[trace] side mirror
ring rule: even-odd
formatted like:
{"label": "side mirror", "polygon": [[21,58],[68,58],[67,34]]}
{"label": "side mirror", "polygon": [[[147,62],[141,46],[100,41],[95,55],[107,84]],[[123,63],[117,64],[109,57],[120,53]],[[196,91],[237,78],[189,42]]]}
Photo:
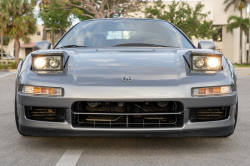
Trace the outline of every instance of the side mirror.
{"label": "side mirror", "polygon": [[198,49],[211,49],[215,50],[215,46],[214,42],[208,41],[200,41],[198,44]]}
{"label": "side mirror", "polygon": [[42,41],[36,42],[34,46],[34,51],[44,49],[50,49],[51,47],[51,43],[48,41],[44,40]]}

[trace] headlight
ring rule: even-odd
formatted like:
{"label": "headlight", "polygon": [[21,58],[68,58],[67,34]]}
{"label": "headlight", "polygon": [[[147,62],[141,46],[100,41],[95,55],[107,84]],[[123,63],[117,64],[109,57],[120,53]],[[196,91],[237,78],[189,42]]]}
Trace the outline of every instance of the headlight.
{"label": "headlight", "polygon": [[49,63],[50,67],[54,68],[58,68],[60,64],[60,60],[58,58],[54,57],[52,58],[50,58]]}
{"label": "headlight", "polygon": [[205,64],[205,59],[203,58],[196,58],[195,61],[195,66],[198,68],[202,68]]}
{"label": "headlight", "polygon": [[221,95],[228,94],[232,93],[232,89],[231,86],[221,86],[219,87],[210,87],[198,88],[194,88],[193,91],[193,95],[196,96],[206,96]]}
{"label": "headlight", "polygon": [[33,95],[45,95],[58,96],[62,96],[62,88],[58,88],[46,87],[28,86],[23,86],[22,93]]}
{"label": "headlight", "polygon": [[221,56],[191,56],[191,70],[212,71],[218,71],[222,70],[222,60]]}
{"label": "headlight", "polygon": [[38,69],[44,69],[46,67],[47,59],[43,57],[39,57],[41,58],[36,58],[34,62],[34,66]]}
{"label": "headlight", "polygon": [[32,70],[37,71],[59,71],[63,70],[63,56],[48,56],[42,55],[44,56],[35,55],[37,56],[32,56]]}

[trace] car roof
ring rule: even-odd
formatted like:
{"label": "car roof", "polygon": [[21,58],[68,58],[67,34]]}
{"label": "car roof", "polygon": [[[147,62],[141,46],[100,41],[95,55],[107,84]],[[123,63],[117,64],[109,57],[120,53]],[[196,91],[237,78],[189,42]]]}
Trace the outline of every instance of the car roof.
{"label": "car roof", "polygon": [[167,21],[158,19],[146,18],[99,18],[97,19],[90,19],[82,21],[80,22],[93,21],[101,21],[116,20],[136,20],[151,21],[157,21],[166,22],[170,23]]}

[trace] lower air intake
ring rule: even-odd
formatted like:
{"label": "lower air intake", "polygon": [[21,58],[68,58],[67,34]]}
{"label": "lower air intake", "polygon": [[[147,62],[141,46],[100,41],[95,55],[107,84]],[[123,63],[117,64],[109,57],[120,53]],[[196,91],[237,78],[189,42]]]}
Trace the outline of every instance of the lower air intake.
{"label": "lower air intake", "polygon": [[65,109],[46,108],[29,107],[26,107],[25,110],[25,114],[27,119],[33,120],[46,121],[61,122],[65,120]]}
{"label": "lower air intake", "polygon": [[72,125],[75,127],[91,127],[120,128],[126,128],[128,127],[133,128],[153,127],[157,128],[162,127],[183,127],[183,113],[184,109],[182,103],[170,101],[170,102],[123,102],[88,102],[80,101],[82,102],[77,102],[72,105]]}
{"label": "lower air intake", "polygon": [[206,108],[190,109],[190,112],[191,118],[190,118],[192,122],[196,122],[213,121],[224,120],[229,118],[230,107],[222,107],[218,108]]}

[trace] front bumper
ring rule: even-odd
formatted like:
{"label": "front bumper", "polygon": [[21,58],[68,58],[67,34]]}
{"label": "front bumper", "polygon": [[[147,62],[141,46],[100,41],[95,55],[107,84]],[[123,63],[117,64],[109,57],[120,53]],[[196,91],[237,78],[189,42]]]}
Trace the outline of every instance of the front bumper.
{"label": "front bumper", "polygon": [[[58,98],[23,96],[19,93],[18,102],[19,125],[19,130],[23,135],[40,136],[95,136],[118,137],[211,137],[228,136],[233,134],[234,128],[234,116],[236,108],[236,94],[220,97],[199,98],[187,99],[179,99],[183,104],[185,108],[184,111],[184,119],[183,126],[178,128],[110,128],[99,128],[77,127],[72,127],[72,121],[71,106],[74,101],[79,101],[79,99],[63,100]],[[62,106],[66,107],[66,103],[68,109],[66,109],[66,118],[64,122],[49,122],[30,120],[25,117],[25,106],[43,106],[62,107]],[[190,122],[190,112],[189,108],[195,108],[203,106],[202,107],[226,106],[230,106],[230,114],[228,119],[218,121],[202,122]],[[44,101],[48,102],[45,106]],[[54,101],[54,105],[50,100]]]}

